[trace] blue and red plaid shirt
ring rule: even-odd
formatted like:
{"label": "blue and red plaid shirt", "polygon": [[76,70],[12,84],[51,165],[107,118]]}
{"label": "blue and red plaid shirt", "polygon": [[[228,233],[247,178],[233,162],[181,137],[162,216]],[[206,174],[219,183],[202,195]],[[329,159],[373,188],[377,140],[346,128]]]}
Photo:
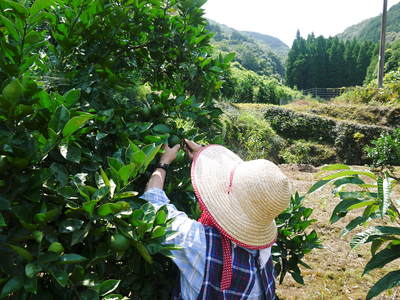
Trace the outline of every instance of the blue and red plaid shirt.
{"label": "blue and red plaid shirt", "polygon": [[170,204],[167,196],[162,189],[153,188],[145,192],[141,197],[151,203],[157,208],[166,205],[170,216],[175,218],[170,228],[178,233],[169,239],[166,243],[173,243],[182,247],[184,249],[173,251],[173,260],[180,270],[180,294],[175,299],[193,300],[197,299],[210,300],[223,300],[227,299],[232,300],[240,299],[257,300],[275,299],[275,285],[271,255],[271,248],[259,250],[253,250],[241,247],[232,243],[232,286],[223,292],[220,288],[220,279],[222,272],[222,248],[220,235],[217,229],[202,224],[190,218],[183,212],[177,210],[174,205]]}

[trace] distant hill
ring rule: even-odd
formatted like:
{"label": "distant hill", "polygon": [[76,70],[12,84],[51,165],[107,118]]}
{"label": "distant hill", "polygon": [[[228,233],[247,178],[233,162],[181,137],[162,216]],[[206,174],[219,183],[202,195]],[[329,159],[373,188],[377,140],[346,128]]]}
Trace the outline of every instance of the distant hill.
{"label": "distant hill", "polygon": [[256,40],[266,44],[271,50],[279,56],[285,59],[286,59],[288,53],[290,49],[286,44],[279,39],[275,37],[268,35],[255,32],[247,31],[240,31],[250,36]]}
{"label": "distant hill", "polygon": [[[215,34],[211,41],[211,43],[215,50],[220,52],[227,53],[233,52],[236,54],[235,59],[244,69],[250,70],[260,75],[271,76],[281,79],[283,79],[285,75],[285,68],[284,64],[289,48],[284,43],[277,39],[269,36],[255,33],[240,32],[239,31],[211,20],[208,20],[208,29]],[[288,48],[285,51],[285,45]]]}
{"label": "distant hill", "polygon": [[[344,32],[337,35],[340,38],[345,40],[356,39],[366,41],[378,42],[380,38],[381,19],[381,15],[365,20],[355,25],[348,27]],[[390,8],[388,11],[387,24],[387,39],[389,42],[400,39],[400,2]]]}

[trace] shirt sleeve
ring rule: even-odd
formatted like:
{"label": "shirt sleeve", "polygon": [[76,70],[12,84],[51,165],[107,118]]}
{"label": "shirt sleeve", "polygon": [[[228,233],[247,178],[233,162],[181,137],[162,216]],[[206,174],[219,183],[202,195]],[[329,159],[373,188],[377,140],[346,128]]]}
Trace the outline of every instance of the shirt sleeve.
{"label": "shirt sleeve", "polygon": [[177,233],[166,239],[166,244],[175,244],[183,249],[171,251],[173,256],[173,262],[177,265],[181,272],[181,291],[184,299],[193,299],[192,295],[197,295],[200,291],[204,275],[206,248],[205,232],[202,224],[188,217],[186,213],[178,210],[170,201],[163,190],[156,188],[151,188],[140,197],[150,203],[157,209],[166,204],[168,211],[168,218],[174,218],[170,228]]}

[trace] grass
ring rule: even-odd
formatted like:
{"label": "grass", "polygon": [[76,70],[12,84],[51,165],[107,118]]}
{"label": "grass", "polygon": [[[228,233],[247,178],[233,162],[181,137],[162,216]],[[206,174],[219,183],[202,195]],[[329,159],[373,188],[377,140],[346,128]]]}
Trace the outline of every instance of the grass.
{"label": "grass", "polygon": [[[330,186],[305,197],[305,206],[313,208],[313,218],[318,219],[313,228],[317,231],[322,241],[324,248],[315,250],[306,256],[305,262],[311,266],[311,270],[303,268],[305,286],[296,283],[289,275],[281,285],[277,284],[277,294],[282,299],[364,299],[368,291],[376,281],[389,271],[398,269],[398,262],[392,263],[382,269],[376,270],[362,277],[364,267],[371,257],[369,244],[352,250],[349,245],[352,234],[349,234],[343,238],[339,237],[340,231],[356,214],[349,215],[334,224],[330,224],[329,219],[334,207],[339,202],[331,194]],[[281,169],[292,181],[296,190],[303,194],[317,181],[319,168],[301,168],[297,165],[281,165]],[[398,288],[382,294],[374,299],[400,299],[400,289]],[[399,187],[397,187],[396,196],[400,195]]]}

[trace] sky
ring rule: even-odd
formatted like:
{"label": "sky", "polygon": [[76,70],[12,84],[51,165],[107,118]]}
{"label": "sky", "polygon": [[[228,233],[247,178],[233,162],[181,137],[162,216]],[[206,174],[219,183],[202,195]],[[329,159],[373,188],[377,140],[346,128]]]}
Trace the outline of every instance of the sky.
{"label": "sky", "polygon": [[[307,37],[308,34],[313,32],[317,36],[322,35],[325,37],[333,36],[344,31],[348,27],[364,20],[381,14],[383,10],[383,0],[208,0],[203,7],[205,11],[205,17],[226,25],[238,30],[257,32],[277,37],[290,47],[296,35],[298,28],[303,37]],[[388,0],[388,9],[395,4],[399,3],[400,0]]]}

